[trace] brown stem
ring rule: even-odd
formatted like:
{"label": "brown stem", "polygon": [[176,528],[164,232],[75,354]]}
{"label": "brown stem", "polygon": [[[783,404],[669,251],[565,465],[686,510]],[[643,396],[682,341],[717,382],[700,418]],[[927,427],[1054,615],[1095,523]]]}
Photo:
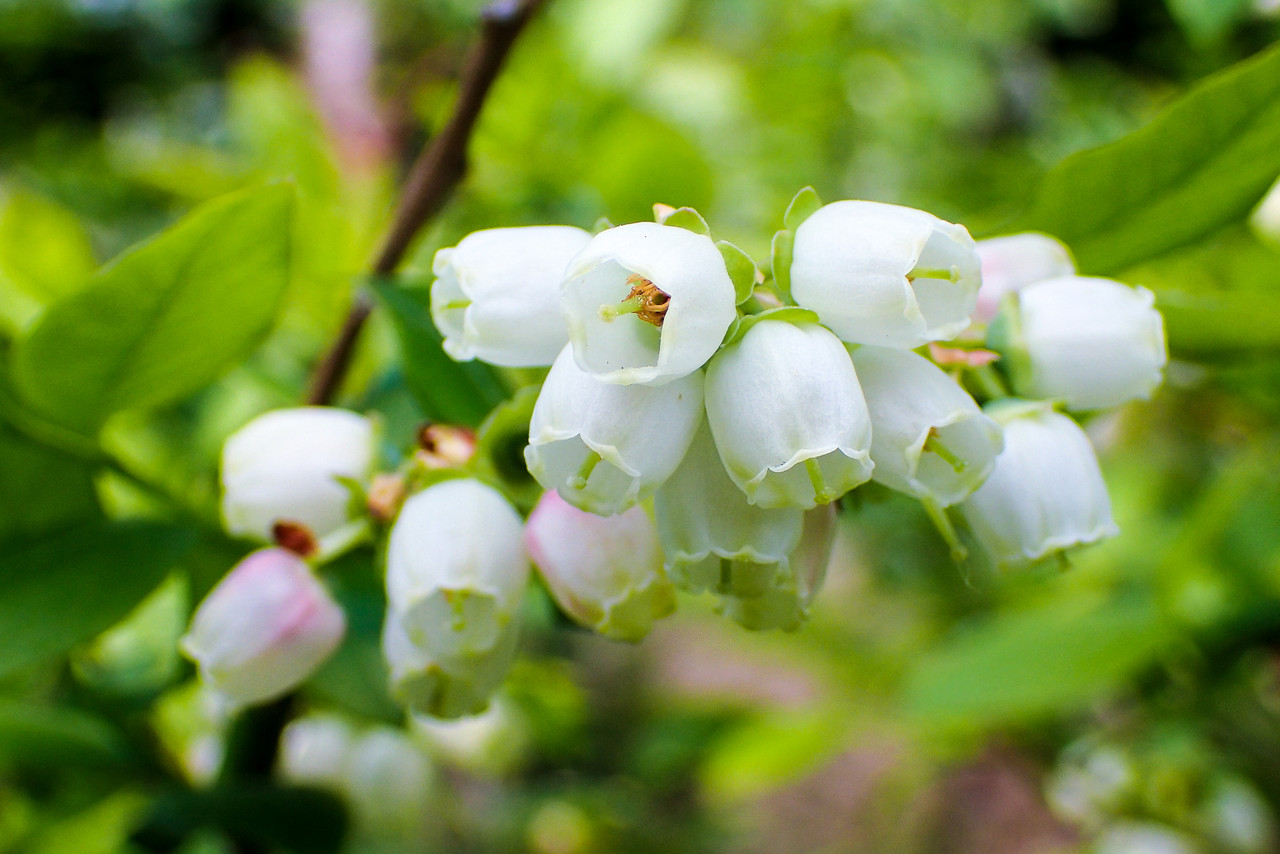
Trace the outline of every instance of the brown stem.
{"label": "brown stem", "polygon": [[[438,213],[465,174],[467,145],[490,89],[518,36],[545,0],[495,0],[483,11],[481,36],[468,54],[460,79],[460,89],[451,118],[420,155],[410,172],[390,229],[372,267],[375,276],[389,275],[398,267],[414,237],[426,222]],[[317,367],[307,399],[309,404],[322,405],[331,402],[351,360],[359,335],[373,307],[371,297],[361,290],[357,295],[340,333]]]}

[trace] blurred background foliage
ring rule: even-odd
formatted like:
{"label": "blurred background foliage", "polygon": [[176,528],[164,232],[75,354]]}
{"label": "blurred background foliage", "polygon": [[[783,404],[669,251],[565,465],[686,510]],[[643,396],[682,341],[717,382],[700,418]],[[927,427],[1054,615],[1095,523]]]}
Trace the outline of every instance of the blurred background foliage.
{"label": "blurred background foliage", "polygon": [[[376,637],[384,604],[369,552],[326,568],[353,626],[342,652],[307,686],[285,744],[283,776],[328,790],[223,788],[199,798],[180,781],[206,781],[218,763],[226,717],[200,693],[175,646],[192,606],[247,548],[218,531],[216,465],[221,439],[257,413],[299,401],[312,363],[340,323],[414,151],[445,120],[481,4],[472,0],[0,0],[0,361],[43,309],[82,288],[93,268],[209,197],[284,177],[297,185],[291,273],[274,325],[252,354],[193,395],[111,416],[100,437],[112,463],[104,467],[37,441],[0,382],[0,536],[6,555],[0,566],[0,852],[229,851],[222,829],[249,826],[273,849],[335,851],[349,809],[348,851],[590,852],[1135,852],[1259,854],[1280,846],[1280,316],[1278,234],[1240,222],[1120,275],[1154,289],[1168,316],[1173,362],[1157,399],[1088,425],[1104,463],[1122,536],[1079,555],[1072,569],[997,577],[978,565],[956,568],[915,503],[869,486],[847,500],[836,561],[809,625],[793,635],[749,635],[690,598],[641,645],[620,646],[569,628],[543,594],[530,595],[524,655],[490,715],[470,722],[407,724],[386,695]],[[517,47],[480,120],[466,183],[420,242],[404,280],[425,285],[433,252],[477,228],[648,219],[654,202],[696,206],[718,232],[763,260],[789,197],[809,183],[826,199],[866,198],[921,207],[990,236],[1029,205],[1040,177],[1067,154],[1132,132],[1197,80],[1256,53],[1280,36],[1275,3],[1221,0],[554,0]],[[477,423],[480,386],[430,382],[433,353],[413,289],[387,289],[339,402],[382,415],[389,460],[405,451],[424,416]],[[104,514],[117,521],[91,547],[27,545],[35,536]],[[488,448],[500,470],[510,447]]]}

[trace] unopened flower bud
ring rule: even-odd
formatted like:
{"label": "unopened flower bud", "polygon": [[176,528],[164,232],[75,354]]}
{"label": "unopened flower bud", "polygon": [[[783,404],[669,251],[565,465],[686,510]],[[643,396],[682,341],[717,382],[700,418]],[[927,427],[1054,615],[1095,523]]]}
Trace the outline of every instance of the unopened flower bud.
{"label": "unopened flower bud", "polygon": [[483,230],[468,235],[455,247],[438,250],[432,265],[437,278],[431,292],[431,317],[444,337],[443,348],[455,360],[481,359],[492,364],[511,367],[549,365],[568,341],[568,333],[560,306],[560,289],[567,263],[592,239],[588,232],[571,226],[534,226]]}
{"label": "unopened flower bud", "polygon": [[238,705],[252,705],[281,695],[304,681],[339,645],[345,630],[345,615],[303,560],[282,548],[257,551],[244,559],[215,587],[197,609],[188,634],[180,641],[183,652],[196,662],[203,681]]}
{"label": "unopened flower bud", "polygon": [[662,570],[663,559],[655,524],[642,507],[634,507],[620,514],[605,518],[567,504],[555,491],[547,491],[529,516],[524,537],[533,561],[556,602],[574,620],[606,636],[621,640],[636,641],[648,634],[654,621],[671,613],[676,605],[674,589]]}
{"label": "unopened flower bud", "polygon": [[847,342],[909,348],[955,336],[967,326],[976,300],[981,275],[973,241],[964,227],[944,221],[926,212],[900,206],[864,201],[839,201],[820,208],[796,228],[790,277],[792,296],[798,305],[815,311],[823,323]]}
{"label": "unopened flower bud", "polygon": [[869,408],[872,428],[871,457],[875,463],[872,479],[891,488],[945,508],[972,493],[987,478],[1003,445],[1000,427],[981,412],[974,400],[950,377],[926,359],[908,350],[864,346],[853,349],[851,356]]}
{"label": "unopened flower bud", "polygon": [[436,424],[425,424],[418,432],[418,448],[414,458],[424,469],[433,470],[462,467],[474,456],[477,446],[477,440],[474,432],[464,427]]}
{"label": "unopened flower bud", "polygon": [[529,564],[523,544],[523,527],[519,516],[502,495],[475,479],[459,479],[440,482],[409,498],[392,528],[388,544],[386,581],[389,606],[394,611],[411,641],[437,659],[483,654],[495,646],[508,626],[513,624],[528,580]]}
{"label": "unopened flower bud", "polygon": [[1004,426],[1004,448],[986,482],[959,506],[972,532],[998,568],[1020,567],[1082,545],[1093,543],[1118,533],[1111,515],[1109,496],[1093,449],[1082,429],[1069,417],[1053,411],[1048,405],[1016,402],[989,406],[987,412]]}
{"label": "unopened flower bud", "polygon": [[1076,270],[1069,252],[1065,246],[1053,238],[1040,233],[1026,232],[978,241],[975,247],[981,263],[981,284],[973,317],[976,322],[988,323],[995,317],[1005,296],[1036,282],[1075,274]]}
{"label": "unopened flower bud", "polygon": [[345,787],[352,803],[352,810],[359,831],[367,837],[413,839],[422,833],[427,812],[423,806],[428,803],[432,782],[432,768],[424,752],[402,732],[386,727],[378,727],[358,738],[351,748],[346,767]]}
{"label": "unopened flower bud", "polygon": [[569,265],[561,296],[575,358],[579,366],[598,380],[610,383],[659,385],[693,373],[714,354],[736,314],[735,289],[719,250],[709,237],[677,227],[641,222],[601,231]]}
{"label": "unopened flower bud", "polygon": [[274,410],[258,417],[229,437],[223,448],[221,474],[223,491],[222,510],[228,532],[272,543],[274,527],[279,523],[303,527],[317,540],[339,529],[352,518],[352,492],[340,479],[349,479],[364,484],[370,477],[375,455],[375,434],[370,419],[343,409],[319,407]]}
{"label": "unopened flower bud", "polygon": [[568,347],[555,362],[542,387],[531,417],[529,443],[524,455],[530,472],[544,489],[555,489],[570,504],[600,515],[616,514],[649,496],[671,475],[686,451],[703,411],[703,376],[699,371],[660,386],[624,385],[600,382],[579,368]]}
{"label": "unopened flower bud", "polygon": [[1149,290],[1102,278],[1070,276],[1038,282],[1019,291],[1015,302],[1007,306],[991,332],[993,342],[1006,356],[1016,393],[1024,396],[1062,401],[1071,410],[1089,410],[1115,406],[1133,399],[1147,399],[1160,384],[1167,357],[1163,320]]}
{"label": "unopened flower bud", "polygon": [[855,370],[843,343],[819,324],[764,320],[751,327],[740,340],[722,349],[708,366],[706,381],[706,416],[726,470],[751,503],[766,507],[812,508],[816,503],[829,503],[870,478],[873,466],[870,458],[871,424]]}

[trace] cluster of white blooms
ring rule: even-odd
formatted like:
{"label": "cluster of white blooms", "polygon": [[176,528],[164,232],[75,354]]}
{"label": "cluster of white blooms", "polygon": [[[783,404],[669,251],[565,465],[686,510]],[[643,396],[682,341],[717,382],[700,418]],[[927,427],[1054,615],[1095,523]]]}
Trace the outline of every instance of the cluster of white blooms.
{"label": "cluster of white blooms", "polygon": [[[202,605],[185,646],[208,681],[242,703],[286,692],[314,669],[342,636],[341,614],[302,558],[322,562],[388,522],[384,647],[394,693],[414,711],[449,718],[483,711],[517,651],[520,609],[532,565],[566,616],[608,637],[637,641],[675,607],[675,589],[714,595],[721,611],[750,629],[795,628],[803,621],[827,571],[839,498],[870,480],[919,500],[958,556],[964,552],[953,515],[1000,568],[1039,561],[1115,533],[1105,487],[1090,442],[1072,416],[1151,395],[1166,363],[1162,322],[1149,292],[1110,280],[1077,276],[1066,248],[1043,235],[1017,235],[976,244],[963,227],[907,207],[848,200],[823,206],[806,190],[786,213],[787,229],[775,235],[769,276],[733,244],[715,240],[696,212],[659,207],[659,222],[613,226],[593,235],[567,225],[495,229],[475,233],[435,255],[431,311],[449,355],[509,367],[549,367],[530,417],[525,462],[545,493],[525,524],[491,472],[468,462],[477,445],[470,434],[437,433],[398,474],[374,477],[376,430],[367,417],[328,408],[284,410],[260,417],[227,440],[223,461],[224,515],[230,532],[282,545],[245,562],[283,565],[273,586],[238,584],[239,568]],[[289,626],[273,604],[289,584],[306,606]],[[254,632],[239,632],[229,614],[269,613]]]}

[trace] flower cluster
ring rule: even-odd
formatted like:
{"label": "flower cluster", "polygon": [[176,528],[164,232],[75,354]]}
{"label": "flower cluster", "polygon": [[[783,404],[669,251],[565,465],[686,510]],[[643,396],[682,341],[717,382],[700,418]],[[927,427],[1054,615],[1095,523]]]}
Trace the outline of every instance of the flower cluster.
{"label": "flower cluster", "polygon": [[525,522],[511,500],[521,491],[471,459],[477,442],[470,432],[436,425],[419,436],[422,448],[394,472],[377,475],[375,423],[354,413],[316,407],[267,413],[227,440],[223,463],[224,513],[230,532],[280,545],[248,558],[201,606],[185,646],[211,684],[243,704],[279,695],[306,677],[337,644],[342,634],[341,612],[308,568],[386,529],[386,611],[382,641],[394,693],[414,711],[449,718],[483,711],[517,651],[520,605],[533,567],[566,616],[608,637],[637,641],[676,606],[675,590],[712,594],[722,612],[750,629],[794,629],[803,621],[827,571],[840,497],[871,480],[919,501],[959,557],[965,550],[956,520],[998,567],[1017,567],[1058,555],[1116,532],[1093,447],[1073,416],[1151,395],[1166,363],[1162,322],[1148,291],[1105,279],[1077,276],[1066,248],[1044,235],[1018,235],[975,243],[963,227],[910,208],[858,200],[822,205],[806,190],[788,210],[766,274],[737,246],[715,239],[696,211],[658,206],[658,222],[609,227],[594,235],[563,225],[477,231],[435,256],[431,310],[447,353],[458,359],[479,358],[502,367],[549,367],[528,417],[527,468],[545,491]]}

